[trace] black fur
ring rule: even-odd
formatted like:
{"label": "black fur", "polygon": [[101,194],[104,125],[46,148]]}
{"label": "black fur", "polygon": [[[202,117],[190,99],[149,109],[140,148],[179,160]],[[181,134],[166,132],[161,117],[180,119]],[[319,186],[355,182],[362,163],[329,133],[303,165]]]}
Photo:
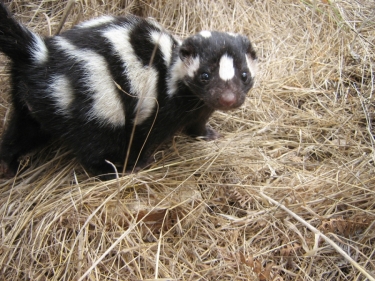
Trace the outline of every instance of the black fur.
{"label": "black fur", "polygon": [[[78,26],[58,36],[42,39],[48,51],[46,60],[37,60],[32,50],[35,45],[36,35],[15,21],[4,5],[0,2],[0,51],[6,54],[11,60],[10,72],[12,89],[11,94],[13,107],[11,119],[3,135],[0,151],[0,157],[6,170],[10,173],[16,173],[20,156],[46,143],[51,137],[58,138],[72,150],[85,168],[95,175],[111,174],[115,171],[105,160],[112,162],[119,166],[121,171],[126,159],[126,171],[147,165],[152,154],[160,145],[180,131],[192,136],[204,136],[208,141],[217,137],[216,132],[205,125],[215,109],[225,110],[239,107],[244,101],[246,94],[253,85],[253,79],[245,59],[245,54],[251,60],[256,60],[256,55],[249,40],[242,36],[233,36],[226,33],[213,32],[209,39],[198,34],[187,39],[180,44],[174,37],[148,20],[132,16],[114,18],[110,21],[88,27]],[[78,50],[93,52],[105,59],[111,78],[120,88],[116,87],[115,94],[121,103],[125,117],[124,126],[112,125],[95,118],[88,119],[88,113],[94,106],[93,92],[87,80],[87,70],[84,62],[70,56],[56,44],[58,38],[64,38]],[[157,93],[157,105],[152,110],[151,115],[135,127],[135,131],[128,156],[128,149],[135,120],[135,110],[140,93],[132,93],[131,82],[127,74],[128,70],[114,50],[112,45],[103,35],[103,31],[112,27],[119,27],[130,24],[129,39],[134,53],[145,69],[150,66],[157,71],[158,77],[156,85]],[[72,88],[73,99],[69,106],[69,114],[62,114],[56,104],[50,85],[59,74],[67,78]],[[161,48],[156,47],[149,35],[152,30],[167,35],[171,43],[171,61],[168,67]],[[219,60],[224,53],[233,57],[235,76],[229,81],[223,81],[218,74]],[[199,67],[192,77],[186,74],[176,79],[177,65],[188,65],[197,56],[200,61]],[[202,73],[209,73],[209,81],[202,80]],[[232,98],[228,101],[223,98],[223,93],[229,93]],[[250,77],[246,80],[240,78],[245,71]],[[170,81],[175,81],[174,91],[169,88]]]}

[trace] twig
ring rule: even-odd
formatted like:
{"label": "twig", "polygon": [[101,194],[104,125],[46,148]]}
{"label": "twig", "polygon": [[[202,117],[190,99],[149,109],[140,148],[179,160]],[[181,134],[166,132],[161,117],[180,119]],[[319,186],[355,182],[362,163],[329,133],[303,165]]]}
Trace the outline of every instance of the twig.
{"label": "twig", "polygon": [[340,254],[356,268],[365,276],[371,281],[375,281],[375,278],[369,274],[366,270],[355,261],[344,251],[332,240],[317,229],[307,222],[302,218],[290,210],[284,205],[266,195],[261,191],[260,194],[261,196],[269,201],[273,204],[285,211],[305,226],[311,231],[315,234],[320,236],[321,237],[329,244]]}
{"label": "twig", "polygon": [[62,18],[60,22],[56,32],[55,35],[58,35],[60,32],[67,19],[67,18],[71,11],[73,7],[76,2],[76,0],[69,0],[64,11],[64,13]]}

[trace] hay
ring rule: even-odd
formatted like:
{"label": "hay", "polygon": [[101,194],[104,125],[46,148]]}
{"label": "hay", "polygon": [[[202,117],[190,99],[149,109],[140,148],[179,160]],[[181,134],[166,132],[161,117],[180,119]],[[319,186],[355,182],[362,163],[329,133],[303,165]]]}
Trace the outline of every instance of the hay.
{"label": "hay", "polygon": [[[123,14],[129,12],[144,16],[151,16],[182,37],[202,29],[214,29],[245,33],[253,40],[259,55],[259,72],[255,86],[243,107],[233,112],[217,112],[209,123],[225,136],[214,142],[195,141],[183,136],[176,136],[172,145],[155,155],[155,164],[148,170],[105,183],[89,177],[69,152],[54,145],[35,155],[26,156],[24,162],[31,166],[14,179],[1,180],[0,223],[1,238],[0,255],[0,280],[356,280],[375,280],[375,187],[374,114],[375,6],[372,1],[247,1],[243,0],[229,1],[150,1],[103,1],[81,1],[75,4],[67,17],[64,28],[68,28],[76,22],[103,14]],[[68,2],[44,1],[11,1],[11,10],[30,28],[46,35],[56,33]],[[4,122],[9,108],[7,94],[9,87],[5,69],[7,61],[2,59],[0,65],[1,112]]]}

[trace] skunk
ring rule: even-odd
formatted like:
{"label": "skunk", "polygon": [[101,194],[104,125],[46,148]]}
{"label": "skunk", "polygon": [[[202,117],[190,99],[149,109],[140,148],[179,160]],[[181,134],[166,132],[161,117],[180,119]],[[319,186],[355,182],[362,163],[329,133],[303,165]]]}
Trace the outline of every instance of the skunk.
{"label": "skunk", "polygon": [[200,136],[208,141],[218,137],[217,133],[206,124],[214,110],[228,110],[240,107],[254,82],[257,57],[252,45],[247,37],[237,34],[213,31],[203,31],[181,41],[152,19],[129,15],[125,17],[104,16],[81,23],[59,35],[51,37],[41,37],[17,22],[4,5],[0,2],[0,51],[10,58],[10,76],[12,109],[10,119],[3,134],[0,149],[0,159],[7,174],[16,174],[20,157],[54,139],[60,139],[62,143],[71,149],[85,169],[94,175],[110,178],[115,175],[112,163],[129,172],[147,166],[152,155],[160,145],[171,139],[176,133],[181,132],[193,137]]}

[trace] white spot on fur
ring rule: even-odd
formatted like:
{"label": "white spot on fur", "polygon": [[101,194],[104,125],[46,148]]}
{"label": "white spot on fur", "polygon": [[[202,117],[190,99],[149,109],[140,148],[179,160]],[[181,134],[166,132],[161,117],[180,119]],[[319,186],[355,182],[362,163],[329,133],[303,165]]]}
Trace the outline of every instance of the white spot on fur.
{"label": "white spot on fur", "polygon": [[32,33],[33,39],[33,43],[31,47],[30,45],[30,49],[32,56],[36,63],[41,64],[42,64],[47,61],[48,57],[48,50],[42,38],[40,37],[36,34]]}
{"label": "white spot on fur", "polygon": [[50,89],[52,94],[52,98],[54,99],[56,107],[58,108],[57,113],[64,115],[69,115],[69,108],[73,100],[74,96],[73,90],[69,80],[65,75],[61,75],[54,77],[51,82]]}
{"label": "white spot on fur", "polygon": [[226,54],[225,54],[221,57],[219,65],[219,77],[225,81],[231,80],[234,76],[235,75],[235,71],[233,62],[233,58],[231,57]]}
{"label": "white spot on fur", "polygon": [[254,60],[249,56],[251,55],[245,55],[248,68],[251,74],[251,77],[255,77],[257,70],[257,65],[256,60]]}
{"label": "white spot on fur", "polygon": [[165,64],[168,68],[171,62],[172,52],[173,41],[168,34],[155,31],[151,31],[151,38],[154,44],[159,46],[159,48],[162,52],[165,63]]}
{"label": "white spot on fur", "polygon": [[86,85],[89,87],[91,96],[94,101],[92,109],[88,113],[88,120],[98,120],[102,125],[123,126],[125,123],[125,116],[122,103],[118,95],[117,89],[113,80],[107,64],[103,57],[92,51],[85,49],[79,49],[77,48],[67,40],[61,37],[56,37],[55,41],[58,47],[78,62],[82,63],[85,69],[85,80],[87,81]]}
{"label": "white spot on fur", "polygon": [[140,124],[144,121],[152,114],[156,106],[158,72],[152,66],[143,66],[141,62],[137,57],[130,42],[129,34],[131,30],[129,26],[125,26],[121,27],[117,27],[108,29],[103,32],[103,36],[107,38],[112,45],[114,50],[121,60],[125,69],[126,69],[124,74],[128,77],[130,84],[131,94],[135,95],[139,98],[135,109],[135,113],[139,112],[135,122],[136,126]]}
{"label": "white spot on fur", "polygon": [[103,16],[101,17],[92,19],[81,23],[76,26],[79,28],[90,28],[99,26],[105,24],[110,23],[114,21],[114,17],[110,16]]}
{"label": "white spot on fur", "polygon": [[212,35],[210,31],[205,30],[203,31],[202,31],[199,33],[202,37],[207,38],[211,37],[211,35]]}

